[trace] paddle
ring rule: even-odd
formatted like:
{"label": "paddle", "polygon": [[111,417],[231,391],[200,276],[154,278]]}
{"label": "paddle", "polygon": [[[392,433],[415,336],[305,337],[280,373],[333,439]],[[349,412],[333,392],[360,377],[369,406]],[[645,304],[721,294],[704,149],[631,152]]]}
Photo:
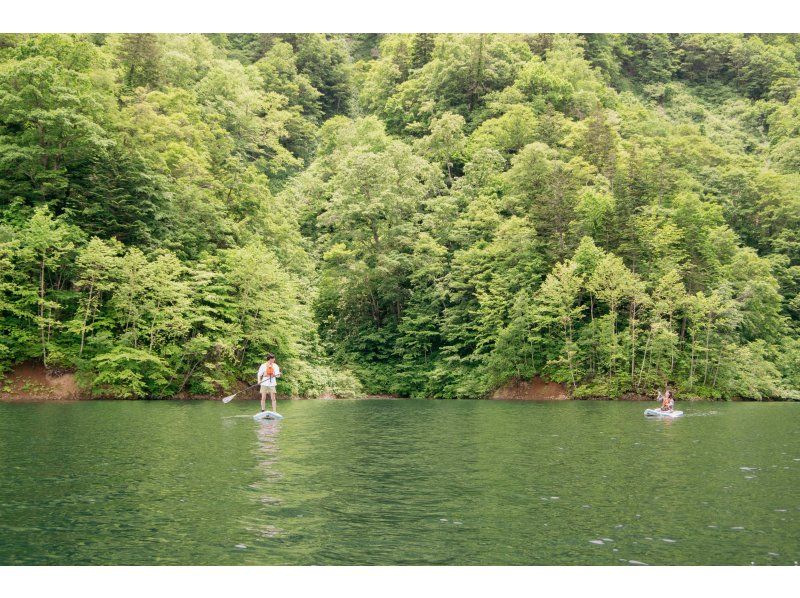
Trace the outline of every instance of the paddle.
{"label": "paddle", "polygon": [[234,397],[242,392],[243,392],[261,384],[260,382],[257,383],[252,385],[246,388],[231,395],[224,397],[222,400],[223,403],[229,403]]}

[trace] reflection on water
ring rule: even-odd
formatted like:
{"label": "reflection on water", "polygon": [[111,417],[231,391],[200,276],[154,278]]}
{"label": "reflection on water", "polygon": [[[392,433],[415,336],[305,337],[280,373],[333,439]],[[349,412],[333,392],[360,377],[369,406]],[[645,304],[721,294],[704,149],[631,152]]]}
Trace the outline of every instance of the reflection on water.
{"label": "reflection on water", "polygon": [[[249,486],[257,491],[257,496],[254,500],[259,506],[280,505],[281,501],[279,497],[273,495],[274,482],[282,477],[277,467],[279,446],[277,442],[281,425],[280,420],[261,420],[255,423],[255,435],[257,439],[254,449],[256,457],[256,468],[259,474],[258,479]],[[272,523],[268,522],[269,517],[262,514],[260,518],[268,521],[259,521],[255,524],[250,523],[245,526],[248,531],[261,538],[275,538],[281,536],[284,531]],[[257,509],[259,513],[263,513],[263,509]]]}
{"label": "reflection on water", "polygon": [[280,428],[280,422],[275,420],[262,420],[255,423],[255,432],[258,439],[258,443],[255,450],[257,457],[259,470],[264,473],[266,479],[280,477],[280,473],[273,467],[277,460],[278,448],[277,439]]}
{"label": "reflection on water", "polygon": [[255,403],[167,402],[99,402],[0,406],[0,564],[596,564],[611,565],[676,564],[791,564],[800,559],[800,433],[798,404],[689,404],[682,419],[648,420],[641,404],[390,401],[304,401],[281,403],[284,420],[253,422]]}

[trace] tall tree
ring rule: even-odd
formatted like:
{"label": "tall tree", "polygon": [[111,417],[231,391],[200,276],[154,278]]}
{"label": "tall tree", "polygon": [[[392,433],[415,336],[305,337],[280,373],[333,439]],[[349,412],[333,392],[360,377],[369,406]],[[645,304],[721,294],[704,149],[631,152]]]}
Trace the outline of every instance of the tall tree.
{"label": "tall tree", "polygon": [[124,72],[123,79],[125,85],[131,88],[142,87],[157,87],[160,83],[162,75],[161,70],[161,46],[157,35],[152,33],[137,33],[133,34],[124,34],[121,41],[119,59]]}
{"label": "tall tree", "polygon": [[430,33],[419,33],[414,35],[411,50],[411,67],[415,69],[419,69],[431,60],[435,44],[435,35]]}

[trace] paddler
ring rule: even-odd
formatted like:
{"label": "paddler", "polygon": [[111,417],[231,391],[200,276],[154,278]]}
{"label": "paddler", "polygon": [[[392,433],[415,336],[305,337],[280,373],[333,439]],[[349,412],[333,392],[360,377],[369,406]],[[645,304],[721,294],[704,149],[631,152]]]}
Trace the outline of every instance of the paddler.
{"label": "paddler", "polygon": [[661,412],[671,412],[674,407],[674,400],[671,391],[667,388],[664,393],[661,408]]}
{"label": "paddler", "polygon": [[276,392],[277,378],[281,377],[281,371],[278,365],[275,361],[275,356],[271,353],[267,355],[266,363],[262,363],[258,371],[257,378],[260,385],[261,401],[261,411],[265,412],[266,396],[269,392],[273,412],[276,412]]}

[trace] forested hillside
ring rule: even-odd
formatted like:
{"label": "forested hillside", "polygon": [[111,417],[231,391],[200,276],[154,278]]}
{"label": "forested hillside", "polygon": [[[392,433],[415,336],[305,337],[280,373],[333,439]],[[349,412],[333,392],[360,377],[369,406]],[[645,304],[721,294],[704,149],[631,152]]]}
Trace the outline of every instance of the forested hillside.
{"label": "forested hillside", "polygon": [[800,399],[800,35],[629,34],[409,34],[7,35],[0,35],[0,371],[30,359],[71,372],[97,396],[167,397],[177,393],[214,394],[252,377],[267,351],[274,352],[285,371],[283,391],[297,395],[388,393],[416,397],[479,398],[511,380],[539,376],[566,384],[575,397],[647,393],[670,382],[683,397]]}

